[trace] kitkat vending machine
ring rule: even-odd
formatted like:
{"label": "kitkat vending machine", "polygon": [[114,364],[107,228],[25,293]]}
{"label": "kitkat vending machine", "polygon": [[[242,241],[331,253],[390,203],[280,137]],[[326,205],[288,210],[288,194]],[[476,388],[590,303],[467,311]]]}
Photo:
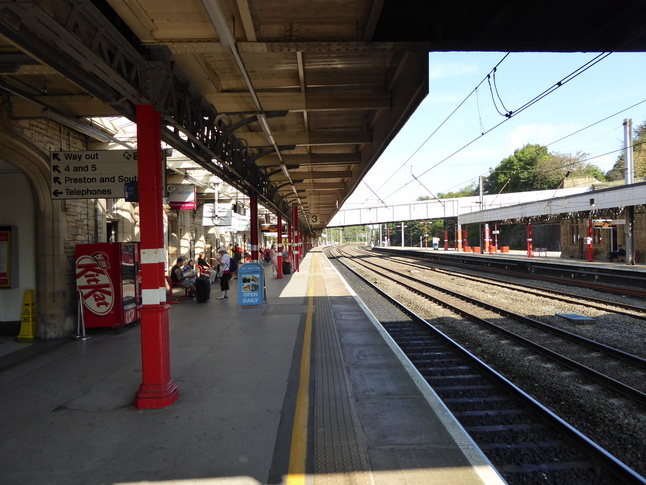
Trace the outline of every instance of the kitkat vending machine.
{"label": "kitkat vending machine", "polygon": [[141,297],[140,258],[138,242],[122,243],[101,243],[76,245],[76,261],[75,266],[77,291],[82,304],[84,324],[86,328],[108,327],[119,328],[136,321],[140,319]]}

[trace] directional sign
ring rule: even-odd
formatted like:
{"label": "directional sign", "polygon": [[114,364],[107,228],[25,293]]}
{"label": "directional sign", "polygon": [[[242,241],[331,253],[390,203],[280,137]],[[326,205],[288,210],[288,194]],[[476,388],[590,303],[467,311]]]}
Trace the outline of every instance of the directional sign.
{"label": "directional sign", "polygon": [[57,199],[120,198],[124,198],[124,184],[137,181],[138,166],[137,161],[137,150],[101,150],[99,151],[84,151],[50,152],[51,171],[51,198]]}

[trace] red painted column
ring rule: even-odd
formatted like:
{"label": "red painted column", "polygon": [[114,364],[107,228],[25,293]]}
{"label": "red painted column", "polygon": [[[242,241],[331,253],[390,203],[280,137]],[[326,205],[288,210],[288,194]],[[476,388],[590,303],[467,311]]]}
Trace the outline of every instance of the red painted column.
{"label": "red painted column", "polygon": [[593,220],[589,219],[588,231],[587,244],[587,261],[589,262],[594,262],[593,255]]}
{"label": "red painted column", "polygon": [[484,253],[491,253],[491,240],[490,233],[489,224],[485,224],[484,233],[484,242],[485,244]]}
{"label": "red painted column", "polygon": [[283,255],[282,232],[282,216],[278,213],[277,220],[277,248],[278,252],[277,263],[278,266],[277,271],[277,279],[281,279],[284,278],[283,270],[282,266],[283,258],[282,253]]}
{"label": "red painted column", "polygon": [[533,256],[533,245],[532,236],[533,238],[532,224],[528,222],[527,231],[527,253],[528,257],[532,258]]}
{"label": "red painted column", "polygon": [[299,271],[300,261],[299,252],[299,235],[298,212],[298,208],[295,203],[292,210],[293,214],[293,238],[294,258],[294,262],[295,272]]}
{"label": "red painted column", "polygon": [[293,261],[293,226],[291,222],[288,222],[288,239],[287,243],[288,253],[288,260],[290,264],[290,268],[293,273],[294,268]]}
{"label": "red painted column", "polygon": [[448,234],[448,230],[445,230],[443,231],[444,235],[444,250],[447,251],[449,250],[449,243]]}
{"label": "red painted column", "polygon": [[251,253],[251,257],[252,263],[259,263],[259,247],[258,240],[259,236],[258,225],[258,209],[257,196],[253,195],[250,195],[250,233]]}
{"label": "red painted column", "polygon": [[140,223],[142,292],[141,333],[142,359],[142,382],[135,396],[134,404],[137,409],[159,409],[172,405],[178,399],[178,389],[170,375],[170,358],[168,305],[164,303],[166,299],[165,272],[166,261],[163,222],[163,166],[161,152],[160,116],[149,104],[136,107],[138,158],[138,182]]}

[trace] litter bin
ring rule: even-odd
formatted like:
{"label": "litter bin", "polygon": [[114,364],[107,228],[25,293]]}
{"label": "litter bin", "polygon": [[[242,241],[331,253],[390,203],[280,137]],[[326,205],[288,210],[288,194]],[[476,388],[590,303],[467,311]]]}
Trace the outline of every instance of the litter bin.
{"label": "litter bin", "polygon": [[290,274],[291,271],[290,266],[290,262],[288,261],[283,261],[282,265],[283,273],[284,274]]}

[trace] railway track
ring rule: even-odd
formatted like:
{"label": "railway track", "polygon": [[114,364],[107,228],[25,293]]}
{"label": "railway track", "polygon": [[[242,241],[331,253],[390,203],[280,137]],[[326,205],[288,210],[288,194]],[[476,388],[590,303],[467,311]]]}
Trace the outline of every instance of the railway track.
{"label": "railway track", "polygon": [[[596,297],[588,295],[576,294],[572,292],[560,291],[552,288],[548,289],[535,285],[525,284],[518,282],[510,283],[505,279],[479,275],[475,276],[465,271],[448,270],[433,266],[432,262],[421,260],[412,261],[395,256],[387,256],[393,261],[418,269],[431,269],[435,272],[446,275],[457,275],[465,281],[481,282],[487,281],[498,286],[522,292],[527,295],[546,296],[554,300],[580,304],[581,301],[585,301],[587,307],[602,310],[610,310],[615,313],[646,320],[646,307]],[[367,250],[363,250],[363,254],[369,254]],[[564,283],[560,280],[559,284]]]}
{"label": "railway track", "polygon": [[[489,273],[515,277],[525,277],[530,276],[533,280],[566,285],[604,292],[630,296],[646,300],[645,282],[644,278],[615,271],[597,271],[590,267],[563,263],[553,264],[536,261],[536,264],[529,261],[507,260],[485,256],[476,258],[470,257],[464,258],[460,254],[444,255],[440,253],[421,253],[416,250],[396,250],[397,254],[431,262],[435,264],[456,268],[473,269],[477,267]],[[387,248],[377,248],[373,249],[383,254],[392,254]]]}
{"label": "railway track", "polygon": [[[412,318],[411,324],[384,324],[386,329],[427,381],[490,459],[509,483],[646,483],[644,478],[558,417],[551,411],[433,327],[422,317],[371,282],[376,276],[365,277],[356,275]],[[635,401],[640,406],[645,405],[643,392],[596,371],[591,372],[584,366],[561,356],[555,350],[548,350],[541,354],[585,375],[586,379],[595,378],[598,383]],[[363,273],[367,271],[406,286],[417,295],[429,293],[427,282],[408,283],[418,278],[400,275],[396,269],[389,273],[380,265],[362,260]],[[643,373],[646,365],[643,359],[604,348],[597,343],[580,342],[576,345],[590,345],[588,352],[598,355],[610,355],[630,361],[636,374]],[[435,303],[447,306],[446,300],[458,297],[442,290],[442,295],[434,299]],[[535,352],[541,345],[524,343],[524,337],[512,336],[518,345],[530,345]],[[464,300],[460,298],[460,313],[463,318],[470,317],[470,311],[463,307]],[[510,332],[504,329],[502,338],[511,340]],[[344,259],[342,250],[337,253],[338,261]],[[545,324],[533,322],[531,326],[538,327]],[[481,302],[477,302],[479,312],[483,311]],[[560,340],[570,336],[559,335]],[[484,308],[488,313],[495,310]],[[353,259],[351,265],[358,264]]]}
{"label": "railway track", "polygon": [[[551,326],[547,324],[432,284],[381,266],[365,262],[358,262],[363,267],[384,274],[390,275],[391,279],[398,282],[418,295],[476,322],[480,325],[522,345],[569,368],[646,406],[646,394],[603,373],[586,366],[567,356],[589,352],[577,347],[584,347],[595,354],[589,360],[592,365],[612,370],[618,360],[631,366],[630,372],[634,374],[641,373],[646,376],[646,360],[611,347]],[[516,328],[521,323],[539,331],[534,332]],[[568,349],[568,345],[576,348]],[[503,316],[503,321],[497,318]]]}

